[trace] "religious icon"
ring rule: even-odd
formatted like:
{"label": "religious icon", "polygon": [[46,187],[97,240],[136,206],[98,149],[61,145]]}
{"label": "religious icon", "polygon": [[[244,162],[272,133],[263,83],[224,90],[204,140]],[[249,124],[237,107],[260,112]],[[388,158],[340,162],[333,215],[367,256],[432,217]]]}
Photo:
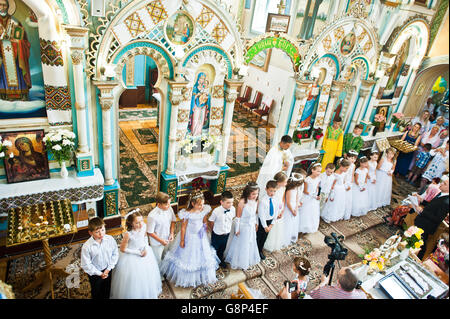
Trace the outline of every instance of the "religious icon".
{"label": "religious icon", "polygon": [[188,130],[191,132],[192,136],[200,136],[205,129],[207,130],[209,126],[209,114],[211,106],[211,88],[213,80],[208,74],[205,70],[201,70],[196,77],[196,81],[193,87],[192,91],[190,111]]}
{"label": "religious icon", "polygon": [[355,46],[356,42],[356,37],[354,33],[352,32],[348,33],[343,39],[341,43],[341,49],[340,47],[341,52],[343,55],[347,55],[351,53],[353,50]]}
{"label": "religious icon", "polygon": [[302,129],[309,129],[311,125],[311,122],[313,113],[316,103],[318,96],[318,88],[317,86],[313,86],[310,91],[307,98],[301,117],[299,124],[299,128]]}
{"label": "religious icon", "polygon": [[12,183],[50,178],[49,172],[49,168],[46,150],[43,142],[44,134],[44,130],[35,130],[33,131],[9,132],[1,134],[3,139],[11,141],[12,145],[5,157],[4,164],[8,183]]}
{"label": "religious icon", "polygon": [[183,12],[177,12],[168,19],[165,29],[167,37],[172,43],[179,45],[184,45],[189,42],[192,37],[194,33],[194,24],[193,20],[187,13]]}
{"label": "religious icon", "polygon": [[16,5],[14,0],[0,0],[0,49],[1,53],[0,58],[0,98],[9,101],[17,100],[28,101],[29,89],[32,87],[31,80],[29,60],[30,56],[30,43],[27,38],[25,30],[21,23],[12,17],[16,9]]}

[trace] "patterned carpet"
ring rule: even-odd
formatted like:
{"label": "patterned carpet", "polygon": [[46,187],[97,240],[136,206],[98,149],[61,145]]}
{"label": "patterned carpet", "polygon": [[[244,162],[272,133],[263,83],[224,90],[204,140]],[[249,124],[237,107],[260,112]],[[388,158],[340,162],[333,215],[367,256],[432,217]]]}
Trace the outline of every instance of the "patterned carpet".
{"label": "patterned carpet", "polygon": [[148,109],[120,109],[119,112],[119,123],[120,121],[141,120],[146,120],[153,119],[157,117],[157,109],[155,108],[150,108]]}

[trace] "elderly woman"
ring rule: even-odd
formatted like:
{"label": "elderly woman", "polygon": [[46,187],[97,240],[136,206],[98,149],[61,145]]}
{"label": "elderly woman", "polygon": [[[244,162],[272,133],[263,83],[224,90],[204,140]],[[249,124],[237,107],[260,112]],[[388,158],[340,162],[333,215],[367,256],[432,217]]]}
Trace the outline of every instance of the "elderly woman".
{"label": "elderly woman", "polygon": [[[395,170],[396,175],[406,176],[408,173],[410,165],[414,158],[414,152],[404,153],[405,152],[400,152],[397,159],[397,164]],[[416,146],[420,145],[421,137],[420,131],[422,127],[420,123],[415,123],[411,129],[404,133],[401,139],[403,141],[405,141]]]}
{"label": "elderly woman", "polygon": [[418,116],[417,116],[412,120],[412,124],[420,123],[421,125],[420,135],[428,131],[430,127],[431,122],[430,121],[430,112],[426,110],[425,110],[420,117]]}
{"label": "elderly woman", "polygon": [[430,124],[430,126],[434,125],[439,127],[439,133],[446,129],[445,126],[445,118],[442,116],[438,116],[435,121]]}

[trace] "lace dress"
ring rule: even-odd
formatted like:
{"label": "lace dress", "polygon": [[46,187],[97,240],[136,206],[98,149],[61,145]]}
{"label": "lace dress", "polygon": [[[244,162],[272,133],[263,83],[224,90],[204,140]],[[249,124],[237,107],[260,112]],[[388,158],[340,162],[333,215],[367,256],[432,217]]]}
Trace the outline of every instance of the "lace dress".
{"label": "lace dress", "polygon": [[374,210],[379,207],[378,206],[377,200],[376,185],[376,172],[377,162],[375,161],[370,161],[368,162],[369,166],[369,178],[367,183],[368,203],[368,209],[370,210]]}
{"label": "lace dress", "polygon": [[336,181],[334,188],[330,193],[328,200],[325,204],[321,214],[322,219],[327,223],[331,222],[335,222],[344,218],[345,209],[346,203],[345,198],[346,194],[345,185],[345,173],[339,174],[335,173]]}
{"label": "lace dress", "polygon": [[205,204],[203,212],[190,213],[183,209],[178,214],[180,218],[188,221],[185,234],[185,244],[184,248],[180,247],[181,232],[177,234],[173,245],[166,254],[161,264],[161,271],[170,281],[174,282],[175,286],[186,287],[196,287],[203,284],[210,284],[217,281],[216,274],[216,270],[220,261],[217,256],[215,250],[211,245],[206,230],[206,226],[203,222],[204,216],[211,211],[211,207]]}
{"label": "lace dress", "polygon": [[[146,232],[146,225],[144,224],[140,231],[128,231],[129,239],[127,247],[127,252],[124,253],[120,252],[119,260],[113,272],[111,283],[111,299],[156,299],[162,290],[161,280],[157,261],[154,255],[153,250],[149,248]],[[140,252],[145,249],[147,253],[145,257],[141,257]]]}
{"label": "lace dress", "polygon": [[381,166],[377,171],[377,180],[376,187],[377,199],[378,207],[386,206],[390,205],[391,201],[392,191],[392,174],[390,177],[387,173],[393,173],[393,163],[388,161],[385,157]]}
{"label": "lace dress", "polygon": [[303,193],[303,204],[299,210],[299,232],[304,233],[313,233],[318,231],[320,220],[320,200],[317,199],[318,189],[320,178],[318,177],[314,179],[308,176],[305,181],[309,195]]}
{"label": "lace dress", "polygon": [[[352,216],[361,216],[366,215],[369,209],[369,200],[366,179],[368,173],[368,169],[364,169],[358,168],[355,173],[358,174],[358,186],[355,182],[352,187],[353,196],[352,209]],[[365,190],[361,191],[362,188],[365,188]]]}

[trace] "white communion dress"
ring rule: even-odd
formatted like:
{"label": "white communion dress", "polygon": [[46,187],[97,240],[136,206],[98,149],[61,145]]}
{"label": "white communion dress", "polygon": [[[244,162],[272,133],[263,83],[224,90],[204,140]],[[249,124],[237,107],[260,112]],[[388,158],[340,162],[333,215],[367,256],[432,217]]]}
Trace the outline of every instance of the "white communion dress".
{"label": "white communion dress", "polygon": [[345,183],[346,189],[350,186],[350,190],[346,191],[345,196],[345,202],[346,200],[345,209],[344,220],[347,220],[351,218],[352,212],[353,196],[352,187],[354,176],[355,168],[355,164],[351,162],[350,166],[345,174]]}
{"label": "white communion dress", "polygon": [[[111,281],[111,290],[110,299],[157,299],[162,290],[162,285],[157,261],[152,250],[149,246],[146,231],[146,225],[144,224],[140,231],[128,231],[129,239],[126,252],[120,252],[118,263],[114,269]],[[146,249],[146,257],[141,257],[141,251]]]}
{"label": "white communion dress", "polygon": [[[391,201],[392,191],[392,185],[393,163],[388,161],[385,157],[381,166],[377,171],[377,179],[376,188],[378,207],[390,205]],[[388,173],[392,174],[389,177]]]}
{"label": "white communion dress", "polygon": [[[257,206],[257,201],[248,200],[248,201],[243,208],[241,217],[238,219],[236,218],[229,236],[226,249],[224,253],[225,259],[226,262],[230,263],[232,269],[247,269],[254,265],[258,264],[260,261],[260,257],[257,245],[256,236],[256,226],[258,222],[256,214]],[[239,231],[238,237],[234,234]]]}
{"label": "white communion dress", "polygon": [[335,172],[336,182],[333,189],[330,193],[328,200],[325,204],[321,213],[321,217],[326,223],[339,221],[344,218],[346,203],[345,176],[347,175],[344,173],[339,174]]}
{"label": "white communion dress", "polygon": [[274,196],[276,200],[275,203],[277,203],[278,207],[276,207],[276,211],[280,214],[280,212],[284,211],[282,217],[278,219],[276,215],[272,222],[273,226],[268,235],[266,241],[263,248],[270,252],[278,250],[290,244],[285,241],[286,227],[286,214],[285,207],[283,203],[284,198],[285,186],[277,190]]}
{"label": "white communion dress", "polygon": [[369,173],[368,171],[369,176],[368,183],[367,182],[368,202],[368,210],[374,210],[379,207],[378,206],[377,200],[376,183],[376,168],[378,163],[373,161],[369,161]]}
{"label": "white communion dress", "polygon": [[170,281],[174,282],[175,286],[186,287],[196,287],[203,284],[210,284],[217,281],[216,274],[216,269],[218,269],[220,261],[216,254],[215,250],[211,245],[206,230],[206,226],[203,222],[204,216],[211,211],[210,205],[204,205],[204,210],[200,212],[190,213],[183,209],[177,214],[182,219],[188,221],[185,233],[185,244],[184,248],[180,247],[181,232],[177,234],[173,245],[166,254],[161,264],[161,273],[165,274]]}
{"label": "white communion dress", "polygon": [[[352,190],[353,191],[352,216],[357,216],[355,217],[366,215],[369,209],[369,200],[366,179],[368,173],[368,169],[357,168],[355,172],[355,179],[358,173],[358,180],[357,178],[358,185],[355,183],[353,183]],[[362,188],[365,191],[361,191]]]}
{"label": "white communion dress", "polygon": [[[296,242],[298,237],[299,214],[297,208],[296,216],[293,215],[286,202],[285,207],[284,216],[285,214],[285,229],[284,244],[289,245]],[[303,192],[303,184],[301,186],[291,190],[288,192],[292,192],[290,200],[290,205],[295,209],[299,204],[301,200]],[[287,195],[286,198],[287,201]]]}
{"label": "white communion dress", "polygon": [[317,177],[314,179],[308,176],[305,181],[309,195],[303,193],[303,204],[299,210],[299,233],[313,233],[318,231],[320,220],[320,200],[317,199],[318,190],[318,186],[320,181],[320,177]]}

